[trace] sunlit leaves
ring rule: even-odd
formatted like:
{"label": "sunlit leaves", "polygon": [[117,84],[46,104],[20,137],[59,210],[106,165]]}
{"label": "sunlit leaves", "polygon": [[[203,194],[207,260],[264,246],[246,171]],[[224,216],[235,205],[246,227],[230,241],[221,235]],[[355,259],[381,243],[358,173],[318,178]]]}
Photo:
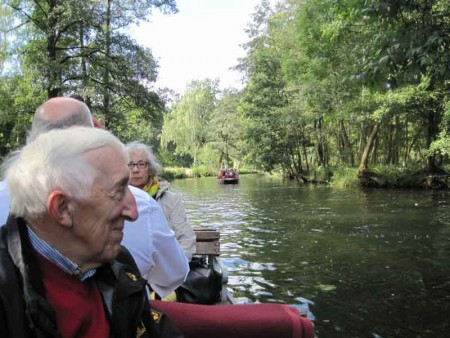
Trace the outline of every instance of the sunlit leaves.
{"label": "sunlit leaves", "polygon": [[187,154],[191,156],[194,161],[194,165],[198,165],[199,154],[208,141],[208,137],[209,129],[212,128],[211,123],[212,115],[216,105],[216,96],[218,89],[218,85],[217,81],[207,80],[202,81],[194,81],[189,84],[187,89],[180,101],[171,106],[168,113],[164,117],[164,123],[161,136],[161,142],[166,148],[172,141],[176,146],[175,153],[180,155]]}
{"label": "sunlit leaves", "polygon": [[[177,11],[175,0],[141,0],[137,1],[123,0],[116,1],[82,0],[37,1],[26,0],[5,0],[2,10],[9,9],[11,16],[7,27],[18,33],[18,28],[28,31],[26,35],[16,35],[17,51],[15,60],[12,56],[7,59],[17,67],[8,67],[28,78],[36,89],[47,93],[48,97],[69,95],[75,92],[83,96],[96,114],[102,114],[107,127],[121,135],[121,131],[126,129],[123,124],[128,113],[137,109],[141,111],[142,122],[152,124],[152,128],[160,124],[163,105],[152,86],[156,79],[157,64],[150,50],[140,46],[126,34],[126,28],[141,20],[147,20],[154,9],[158,9],[166,13],[173,13]],[[125,131],[123,136],[127,138]]]}

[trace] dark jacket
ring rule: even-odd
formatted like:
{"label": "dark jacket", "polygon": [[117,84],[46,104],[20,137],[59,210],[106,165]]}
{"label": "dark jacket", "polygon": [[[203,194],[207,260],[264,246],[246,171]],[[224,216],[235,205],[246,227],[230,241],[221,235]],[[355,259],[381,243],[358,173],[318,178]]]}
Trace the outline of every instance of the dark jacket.
{"label": "dark jacket", "polygon": [[[45,298],[45,292],[37,260],[29,240],[26,223],[23,219],[10,217],[6,225],[0,229],[0,337],[26,338],[31,337],[60,337],[56,323],[54,311]],[[111,333],[114,338],[147,337],[181,337],[175,328],[170,326],[163,335],[157,332],[160,328],[151,315],[145,287],[147,282],[141,277],[132,257],[124,247],[116,259],[98,268],[96,274],[90,278],[95,278],[104,297],[108,293],[113,295],[112,312],[105,306],[105,310],[110,323]]]}

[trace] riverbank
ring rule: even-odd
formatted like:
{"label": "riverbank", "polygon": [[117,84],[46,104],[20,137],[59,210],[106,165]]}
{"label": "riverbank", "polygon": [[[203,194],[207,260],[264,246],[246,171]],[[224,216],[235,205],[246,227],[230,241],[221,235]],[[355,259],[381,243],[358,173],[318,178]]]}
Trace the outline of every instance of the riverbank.
{"label": "riverbank", "polygon": [[[450,190],[450,175],[448,171],[444,170],[431,174],[416,168],[402,168],[387,166],[380,166],[370,170],[366,170],[358,176],[358,168],[346,167],[319,167],[308,172],[297,175],[297,177],[289,177],[289,179],[295,179],[303,184],[325,184],[337,187],[356,187],[360,186],[374,188],[408,188],[419,189],[442,190]],[[161,176],[168,180],[201,177],[215,177],[218,173],[203,167],[192,168],[174,167],[168,167],[163,170]],[[239,169],[240,175],[259,173],[257,171],[249,169]],[[280,172],[266,175],[283,176]]]}
{"label": "riverbank", "polygon": [[371,170],[366,170],[361,173],[355,168],[342,167],[336,168],[320,168],[313,170],[308,174],[300,175],[299,181],[304,183],[323,184],[328,184],[339,187],[353,187],[360,186],[374,188],[408,188],[438,190],[450,190],[450,174],[444,170],[434,173],[429,173],[423,170],[384,166],[382,167],[377,167]]}
{"label": "riverbank", "polygon": [[357,176],[363,186],[381,188],[412,188],[436,190],[450,190],[450,176],[448,173],[444,172],[437,173],[417,172],[407,174],[391,176],[380,174],[376,172],[366,170]]}

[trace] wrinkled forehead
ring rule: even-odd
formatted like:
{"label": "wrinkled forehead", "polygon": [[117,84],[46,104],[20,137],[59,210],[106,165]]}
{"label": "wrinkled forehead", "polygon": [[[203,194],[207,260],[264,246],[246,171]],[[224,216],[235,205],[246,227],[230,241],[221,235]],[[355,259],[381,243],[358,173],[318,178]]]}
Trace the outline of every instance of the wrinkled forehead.
{"label": "wrinkled forehead", "polygon": [[126,179],[129,175],[129,170],[127,166],[128,158],[126,151],[117,147],[110,145],[109,145],[89,151],[84,154],[84,156],[87,161],[96,171],[96,181],[103,181],[107,179],[106,181]]}

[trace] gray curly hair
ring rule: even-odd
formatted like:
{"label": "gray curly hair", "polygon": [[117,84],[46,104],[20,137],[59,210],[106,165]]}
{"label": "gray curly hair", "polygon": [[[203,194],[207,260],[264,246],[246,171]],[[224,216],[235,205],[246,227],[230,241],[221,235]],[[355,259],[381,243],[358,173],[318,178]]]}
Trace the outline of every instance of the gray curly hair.
{"label": "gray curly hair", "polygon": [[151,147],[145,144],[135,141],[133,142],[127,143],[125,147],[129,155],[133,153],[144,153],[149,164],[148,168],[149,170],[149,176],[154,176],[158,175],[161,171],[161,169],[162,169],[160,165],[157,161],[156,157],[153,152]]}

